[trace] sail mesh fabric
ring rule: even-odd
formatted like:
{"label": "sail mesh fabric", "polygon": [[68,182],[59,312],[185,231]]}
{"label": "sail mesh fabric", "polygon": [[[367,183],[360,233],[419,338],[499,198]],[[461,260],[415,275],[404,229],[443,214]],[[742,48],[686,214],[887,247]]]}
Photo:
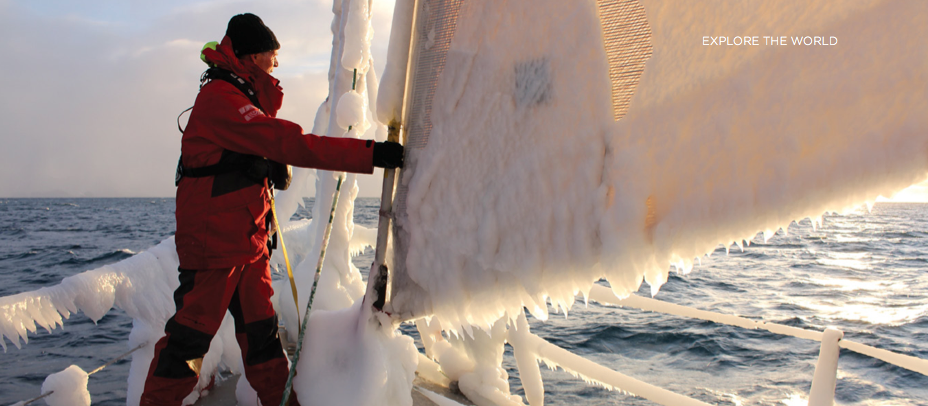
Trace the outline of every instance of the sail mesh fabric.
{"label": "sail mesh fabric", "polygon": [[[448,51],[453,37],[462,0],[436,0],[418,2],[412,38],[409,71],[407,81],[408,106],[404,119],[405,127],[403,143],[407,151],[420,150],[427,145],[432,128],[431,117],[432,103],[438,84],[438,80],[444,68]],[[393,205],[395,215],[392,223],[393,239],[393,268],[390,273],[390,285],[391,305],[398,311],[408,314],[424,315],[425,309],[418,309],[404,298],[428,296],[418,284],[409,278],[406,266],[406,260],[409,240],[407,204],[408,182],[400,181],[396,188]],[[417,160],[407,159],[402,173],[415,173]]]}
{"label": "sail mesh fabric", "polygon": [[644,70],[645,62],[652,56],[651,31],[644,8],[637,0],[626,0],[622,1],[608,0],[597,0],[603,33],[603,40],[609,65],[609,75],[612,85],[612,101],[614,117],[616,121],[622,118],[628,110],[629,104],[635,89]]}

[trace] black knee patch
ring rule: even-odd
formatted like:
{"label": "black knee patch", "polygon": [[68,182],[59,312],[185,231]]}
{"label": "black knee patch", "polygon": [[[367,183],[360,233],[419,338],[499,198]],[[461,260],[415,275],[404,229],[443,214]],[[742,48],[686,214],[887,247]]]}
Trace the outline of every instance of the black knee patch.
{"label": "black knee patch", "polygon": [[168,339],[167,345],[158,356],[158,363],[154,372],[154,376],[170,378],[177,378],[196,377],[196,372],[189,366],[188,361],[203,357],[208,350],[213,336],[196,330],[178,323],[172,317],[168,322],[165,328]]}
{"label": "black knee patch", "polygon": [[243,329],[248,341],[248,353],[244,355],[244,360],[246,365],[257,365],[278,358],[284,357],[284,353],[282,347],[278,334],[277,319],[276,315],[270,318],[246,324]]}

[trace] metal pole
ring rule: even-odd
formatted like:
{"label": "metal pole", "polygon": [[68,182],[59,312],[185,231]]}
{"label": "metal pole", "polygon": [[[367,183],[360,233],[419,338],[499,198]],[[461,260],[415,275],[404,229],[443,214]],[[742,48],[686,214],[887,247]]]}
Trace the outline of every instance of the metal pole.
{"label": "metal pole", "polygon": [[809,406],[832,406],[834,403],[834,399],[838,361],[840,348],[838,343],[843,337],[843,332],[838,330],[828,328],[824,332],[821,344],[820,354],[814,374],[809,397]]}

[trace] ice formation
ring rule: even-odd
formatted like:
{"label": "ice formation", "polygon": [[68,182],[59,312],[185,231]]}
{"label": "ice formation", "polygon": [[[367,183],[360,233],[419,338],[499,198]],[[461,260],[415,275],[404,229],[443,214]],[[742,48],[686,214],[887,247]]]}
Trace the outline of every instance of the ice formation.
{"label": "ice formation", "polygon": [[364,103],[364,99],[361,95],[354,91],[351,91],[344,94],[339,100],[337,108],[337,120],[339,127],[347,129],[348,128],[363,122]]}
{"label": "ice formation", "polygon": [[402,107],[407,75],[407,61],[409,57],[409,48],[413,27],[413,19],[415,4],[415,0],[396,0],[388,46],[388,54],[382,82],[380,84],[376,100],[377,118],[381,123],[388,124],[393,120],[402,121]]}
{"label": "ice formation", "polygon": [[[769,233],[800,219],[852,208],[925,179],[928,136],[928,50],[923,40],[928,33],[928,5],[921,1],[863,2],[811,5],[804,2],[679,2],[642,0],[652,32],[653,51],[624,118],[613,121],[609,71],[595,1],[486,1],[463,2],[432,105],[428,145],[410,149],[401,182],[408,186],[408,218],[397,217],[409,233],[406,285],[394,285],[393,310],[408,317],[434,316],[446,329],[469,329],[468,325],[489,326],[499,318],[517,316],[524,306],[539,318],[546,318],[549,303],[566,311],[579,293],[585,296],[595,281],[605,277],[616,294],[623,297],[647,280],[655,294],[672,267],[687,272],[697,258],[724,244],[752,239],[759,231]],[[771,45],[747,46],[702,46],[703,35],[806,35],[810,33],[840,38],[837,46]],[[425,32],[420,46],[427,49],[441,33]],[[419,125],[414,115],[409,126]]]}
{"label": "ice formation", "polygon": [[[30,292],[0,298],[0,333],[18,347],[28,340],[27,332],[35,333],[38,325],[51,332],[73,313],[80,311],[93,320],[100,320],[112,307],[118,307],[133,319],[133,327],[130,333],[128,347],[133,348],[142,343],[153,343],[162,336],[165,323],[174,312],[173,293],[179,283],[177,277],[178,261],[172,237],[145,251],[117,263],[65,278],[60,284]],[[207,386],[212,375],[222,362],[234,371],[241,371],[238,349],[231,321],[227,316],[202,363],[203,375],[195,393],[190,399],[192,403],[199,395],[199,390]],[[133,354],[127,391],[128,405],[137,404],[153,353],[152,346],[147,345]]]}
{"label": "ice formation", "polygon": [[352,1],[348,2],[343,2],[341,7],[349,6],[346,21],[343,27],[344,38],[344,42],[341,60],[341,66],[345,69],[349,70],[360,69],[367,69],[371,61],[370,49],[373,32],[370,19],[370,5],[368,1]]}
{"label": "ice formation", "polygon": [[84,370],[74,364],[62,371],[49,375],[43,383],[42,388],[42,393],[51,393],[44,401],[50,406],[89,406],[91,403],[91,398],[87,389],[88,375]]}
{"label": "ice formation", "polygon": [[461,404],[455,401],[448,399],[433,392],[423,389],[419,389],[420,392],[430,400],[438,406],[461,406]]}
{"label": "ice formation", "polygon": [[[0,298],[0,333],[18,347],[24,342],[28,342],[27,332],[35,333],[39,325],[50,332],[58,326],[73,313],[80,311],[93,320],[99,320],[114,306],[121,308],[138,323],[143,323],[162,326],[174,311],[172,292],[178,285],[176,269],[178,265],[173,238],[169,238],[158,245],[117,263],[68,277],[57,285],[15,295]],[[5,350],[6,341],[0,340]]]}
{"label": "ice formation", "polygon": [[370,319],[370,311],[364,311],[360,300],[349,308],[329,311],[314,311],[310,318],[300,363],[297,367],[295,382],[301,404],[314,405],[381,405],[412,406],[411,385],[417,366],[418,358],[412,338],[398,334],[392,329],[381,329],[378,319]]}

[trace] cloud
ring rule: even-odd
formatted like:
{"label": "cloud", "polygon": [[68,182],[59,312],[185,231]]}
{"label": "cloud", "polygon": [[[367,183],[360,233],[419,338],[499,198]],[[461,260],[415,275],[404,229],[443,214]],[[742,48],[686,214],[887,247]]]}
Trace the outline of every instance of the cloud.
{"label": "cloud", "polygon": [[[204,66],[199,59],[199,50],[206,41],[221,39],[230,16],[248,11],[260,15],[282,41],[281,66],[274,74],[282,81],[286,95],[281,117],[297,121],[309,132],[315,112],[327,93],[326,77],[331,53],[331,1],[277,1],[273,2],[209,1],[191,3],[178,1],[122,3],[112,11],[113,1],[101,0],[69,7],[68,2],[50,2],[61,7],[41,6],[28,2],[0,1],[0,52],[5,56],[0,73],[6,80],[0,100],[0,197],[79,196],[174,196],[173,174],[180,147],[180,136],[174,119],[194,101]],[[374,54],[382,68],[391,15],[383,15],[383,7],[375,7],[376,42]],[[379,191],[362,186],[362,195],[379,195]]]}

